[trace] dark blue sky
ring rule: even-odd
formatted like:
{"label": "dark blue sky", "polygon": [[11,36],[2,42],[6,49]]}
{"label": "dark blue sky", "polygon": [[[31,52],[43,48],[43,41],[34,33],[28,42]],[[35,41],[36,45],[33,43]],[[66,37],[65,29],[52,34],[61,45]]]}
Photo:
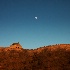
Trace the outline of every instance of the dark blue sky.
{"label": "dark blue sky", "polygon": [[[61,44],[66,43],[64,44],[69,43],[70,45],[70,0],[0,0],[0,45],[3,46],[8,46],[12,44],[14,42],[20,42],[20,44],[24,47],[22,48],[31,49],[38,48],[45,45],[59,44],[63,43]],[[36,20],[35,18],[37,15],[38,19]]]}

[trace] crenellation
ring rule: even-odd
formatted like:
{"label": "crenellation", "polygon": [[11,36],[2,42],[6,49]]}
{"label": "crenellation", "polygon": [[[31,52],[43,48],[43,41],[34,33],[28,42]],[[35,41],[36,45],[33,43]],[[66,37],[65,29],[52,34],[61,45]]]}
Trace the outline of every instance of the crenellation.
{"label": "crenellation", "polygon": [[[52,50],[56,50],[56,49],[60,48],[68,50],[70,49],[70,44],[56,44],[54,45],[50,45],[41,47],[34,49],[27,49],[25,50],[30,50],[31,52],[31,50],[35,52],[40,52],[45,48],[47,48],[52,51]],[[0,49],[4,49],[5,51],[14,50],[22,50],[23,49],[21,45],[19,43],[18,41],[18,43],[14,43],[11,45],[7,47],[0,47]]]}

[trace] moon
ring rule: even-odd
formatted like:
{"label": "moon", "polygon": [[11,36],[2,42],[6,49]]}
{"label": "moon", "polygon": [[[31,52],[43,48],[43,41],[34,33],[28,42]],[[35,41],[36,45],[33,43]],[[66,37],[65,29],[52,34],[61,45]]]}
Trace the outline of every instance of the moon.
{"label": "moon", "polygon": [[36,16],[35,19],[38,19]]}

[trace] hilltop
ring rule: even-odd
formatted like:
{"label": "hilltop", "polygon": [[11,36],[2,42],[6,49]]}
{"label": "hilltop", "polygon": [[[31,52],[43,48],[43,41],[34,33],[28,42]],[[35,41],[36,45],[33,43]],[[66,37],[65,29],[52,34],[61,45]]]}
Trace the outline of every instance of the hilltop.
{"label": "hilltop", "polygon": [[45,46],[34,49],[26,49],[22,48],[22,46],[18,43],[14,43],[8,47],[1,47],[0,50],[0,70],[70,70],[70,44],[60,44]]}

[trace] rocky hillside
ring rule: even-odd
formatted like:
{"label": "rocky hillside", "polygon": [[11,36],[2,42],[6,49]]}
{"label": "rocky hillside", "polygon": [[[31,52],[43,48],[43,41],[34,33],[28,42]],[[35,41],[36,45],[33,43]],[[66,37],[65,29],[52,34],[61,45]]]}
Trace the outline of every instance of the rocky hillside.
{"label": "rocky hillside", "polygon": [[70,70],[70,44],[57,44],[55,45],[51,45],[38,48],[33,50],[32,48],[32,50],[26,49],[20,49],[23,51],[18,50],[20,51],[14,50],[9,50],[5,51],[5,48],[2,48],[1,46],[0,51],[0,70]]}

